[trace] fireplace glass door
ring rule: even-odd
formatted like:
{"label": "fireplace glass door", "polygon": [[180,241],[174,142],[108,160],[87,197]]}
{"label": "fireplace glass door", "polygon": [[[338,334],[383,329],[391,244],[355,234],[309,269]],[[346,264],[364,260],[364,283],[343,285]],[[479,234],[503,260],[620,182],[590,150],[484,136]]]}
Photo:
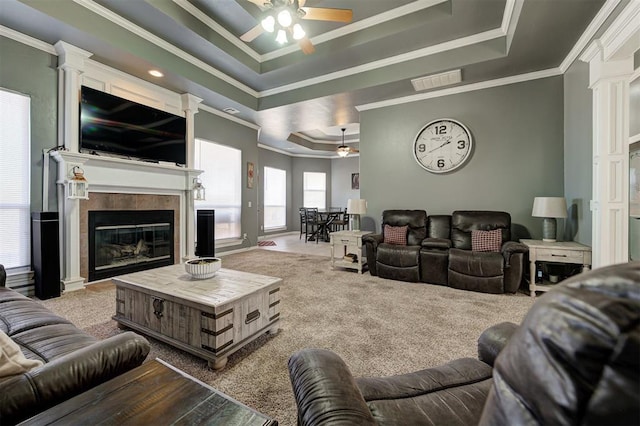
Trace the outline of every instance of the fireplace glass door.
{"label": "fireplace glass door", "polygon": [[131,272],[173,264],[174,251],[173,232],[173,211],[106,211],[102,212],[89,212],[90,253],[89,272],[91,281]]}

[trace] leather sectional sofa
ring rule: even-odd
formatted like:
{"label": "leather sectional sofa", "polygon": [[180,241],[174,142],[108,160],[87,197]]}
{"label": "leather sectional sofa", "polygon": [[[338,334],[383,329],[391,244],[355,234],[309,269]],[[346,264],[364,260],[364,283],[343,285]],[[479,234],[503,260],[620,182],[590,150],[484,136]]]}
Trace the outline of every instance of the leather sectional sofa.
{"label": "leather sectional sofa", "polygon": [[503,323],[485,330],[478,342],[478,359],[469,358],[454,360],[442,366],[397,376],[374,378],[354,378],[343,360],[335,353],[321,349],[304,349],[293,354],[289,361],[289,372],[298,409],[298,425],[390,425],[395,424],[428,425],[556,425],[585,424],[640,425],[640,356],[640,261],[598,269],[574,276],[555,287],[534,304],[520,326],[510,323]]}
{"label": "leather sectional sofa", "polygon": [[6,274],[4,267],[0,264],[0,330],[19,346],[22,353],[27,359],[43,361],[43,365],[23,373],[0,378],[0,424],[4,425],[15,424],[142,364],[150,350],[150,346],[147,340],[132,332],[125,332],[101,341],[76,328],[71,322],[54,314],[45,308],[37,301],[24,296],[6,287]]}
{"label": "leather sectional sofa", "polygon": [[[382,215],[381,234],[367,234],[362,238],[366,248],[367,262],[371,275],[397,280],[445,285],[455,288],[490,293],[515,293],[520,286],[525,268],[525,254],[529,251],[525,245],[511,240],[511,218],[508,213],[496,211],[456,211],[449,215],[429,215],[423,210],[385,210]],[[395,238],[396,234],[406,232],[406,240]],[[391,230],[394,238],[388,238]]]}

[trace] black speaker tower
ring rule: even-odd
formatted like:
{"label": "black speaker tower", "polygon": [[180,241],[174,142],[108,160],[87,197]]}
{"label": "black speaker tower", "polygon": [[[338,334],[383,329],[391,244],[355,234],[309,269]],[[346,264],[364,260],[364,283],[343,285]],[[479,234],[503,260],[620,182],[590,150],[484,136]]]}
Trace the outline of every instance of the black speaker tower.
{"label": "black speaker tower", "polygon": [[195,254],[199,257],[215,257],[215,210],[197,210],[196,217],[196,247]]}
{"label": "black speaker tower", "polygon": [[32,266],[35,273],[35,296],[42,300],[60,296],[60,266],[59,243],[59,221],[57,212],[31,212],[32,226]]}

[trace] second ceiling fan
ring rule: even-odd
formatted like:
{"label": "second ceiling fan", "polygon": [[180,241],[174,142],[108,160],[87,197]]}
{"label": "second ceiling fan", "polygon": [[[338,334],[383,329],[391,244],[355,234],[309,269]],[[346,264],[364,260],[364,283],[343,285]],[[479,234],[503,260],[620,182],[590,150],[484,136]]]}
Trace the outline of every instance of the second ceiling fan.
{"label": "second ceiling fan", "polygon": [[239,38],[246,42],[250,42],[265,32],[276,33],[276,41],[282,44],[286,43],[291,38],[297,41],[302,50],[306,54],[311,54],[316,50],[300,24],[299,20],[316,20],[348,23],[352,21],[353,13],[351,9],[304,7],[306,0],[248,0],[258,6],[265,14],[261,22]]}

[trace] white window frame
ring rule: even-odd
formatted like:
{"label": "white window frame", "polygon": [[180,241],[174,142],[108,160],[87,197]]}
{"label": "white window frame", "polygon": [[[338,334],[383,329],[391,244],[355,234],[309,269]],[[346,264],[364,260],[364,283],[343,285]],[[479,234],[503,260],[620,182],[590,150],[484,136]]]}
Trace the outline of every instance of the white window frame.
{"label": "white window frame", "polygon": [[[322,172],[303,172],[303,206],[309,208],[317,208],[320,210],[325,210],[326,208],[327,189],[326,180],[326,173]],[[315,187],[314,183],[320,183]]]}
{"label": "white window frame", "polygon": [[[236,244],[242,240],[242,151],[236,148],[204,139],[195,138],[194,168],[205,171],[199,177],[205,189],[205,200],[199,201],[194,201],[195,210],[208,209],[215,209],[215,240],[217,246]],[[219,149],[234,160],[225,159],[220,163],[215,162],[221,155],[210,155],[212,150]],[[222,171],[231,167],[235,167],[232,175],[216,176]],[[224,198],[223,202],[217,200]],[[202,152],[208,152],[209,156]],[[228,217],[232,220],[224,220]]]}
{"label": "white window frame", "polygon": [[30,204],[31,192],[30,176],[31,172],[31,136],[30,97],[25,95],[0,88],[0,186],[4,188],[0,191],[0,233],[2,240],[0,247],[0,260],[8,271],[20,272],[31,268],[31,208]]}
{"label": "white window frame", "polygon": [[[282,230],[286,229],[287,221],[287,208],[286,197],[287,199],[286,181],[287,177],[286,170],[265,166],[264,169],[264,191],[263,226],[265,231],[269,231]],[[270,218],[274,219],[277,217],[281,218],[281,222],[271,223]]]}

